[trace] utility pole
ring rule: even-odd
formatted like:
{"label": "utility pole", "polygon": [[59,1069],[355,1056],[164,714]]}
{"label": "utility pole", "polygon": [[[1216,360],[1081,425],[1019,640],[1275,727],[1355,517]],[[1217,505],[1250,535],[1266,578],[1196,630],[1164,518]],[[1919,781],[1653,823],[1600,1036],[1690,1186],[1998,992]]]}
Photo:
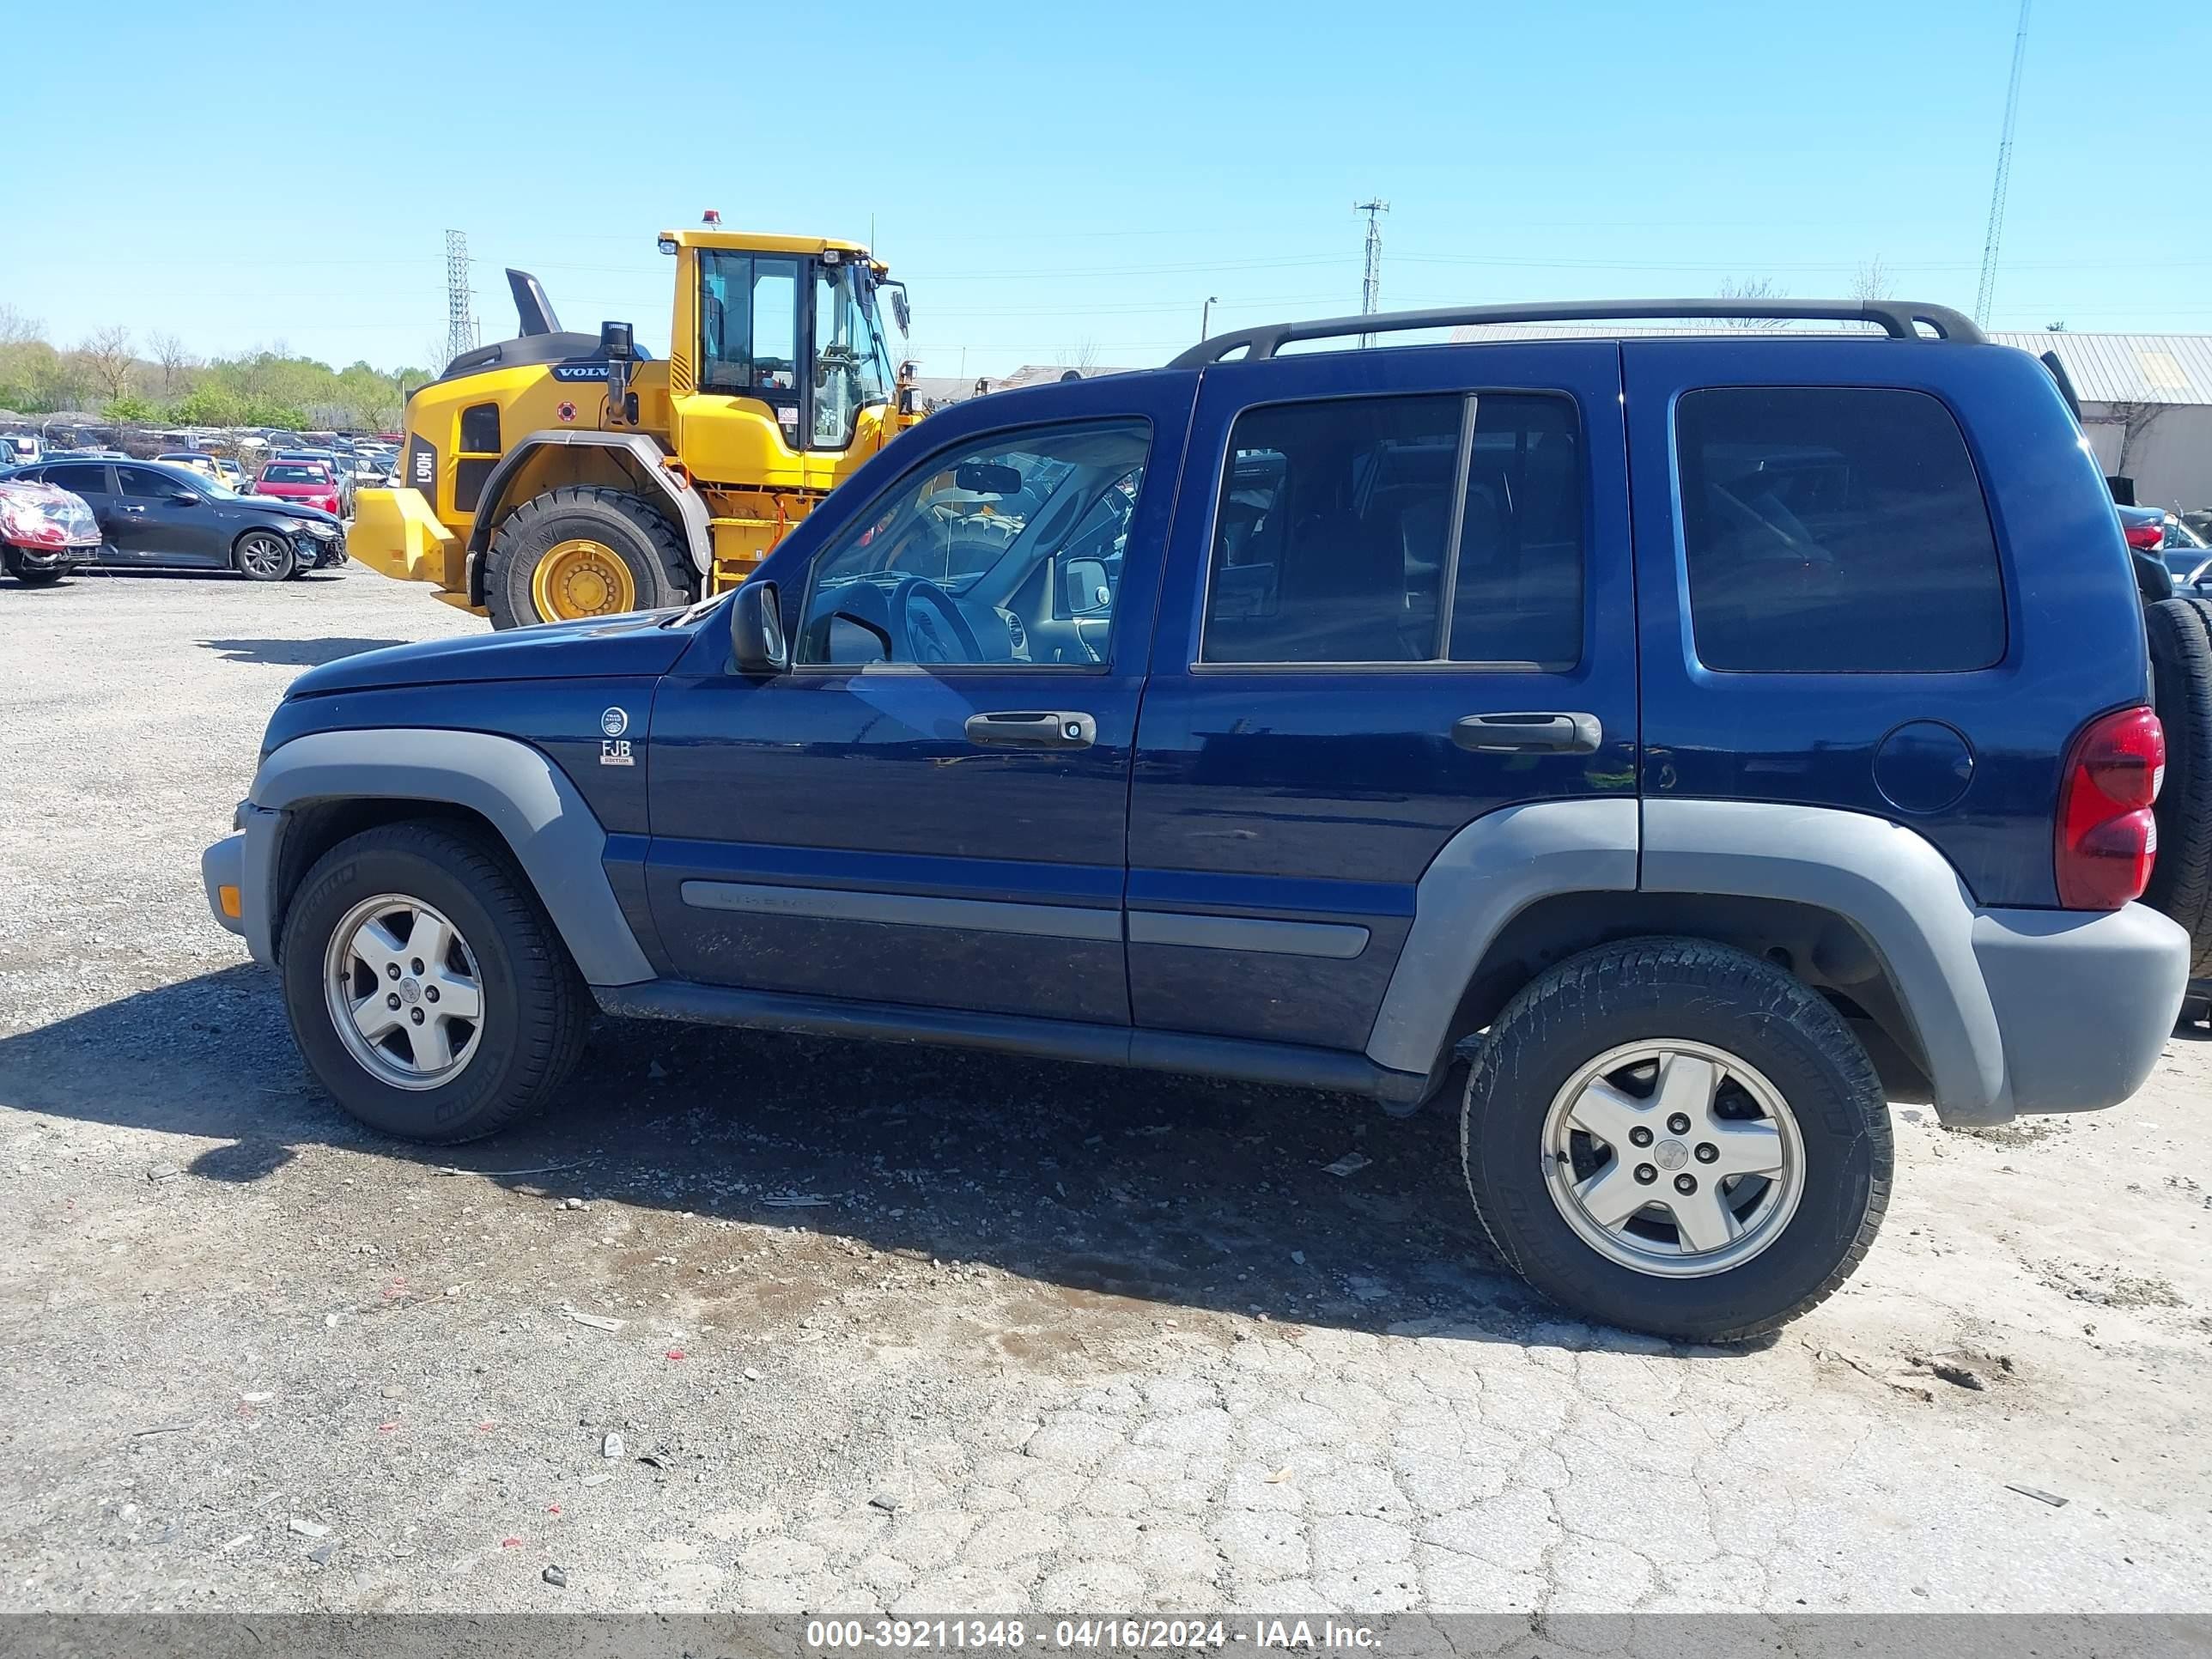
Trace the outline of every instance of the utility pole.
{"label": "utility pole", "polygon": [[1990,209],[1974,313],[1976,322],[1985,326],[1990,320],[2005,208],[2014,126],[2029,23],[2032,0],[2021,0]]}
{"label": "utility pole", "polygon": [[1207,296],[1202,306],[1200,333],[1199,338],[1202,341],[1208,337],[1211,305],[1219,302],[1218,296]]}
{"label": "utility pole", "polygon": [[468,257],[465,232],[451,228],[446,233],[447,246],[448,316],[447,363],[475,347],[475,324],[471,314]]}
{"label": "utility pole", "polygon": [[[1389,210],[1389,202],[1376,198],[1364,203],[1355,203],[1353,210],[1367,214],[1361,315],[1372,315],[1379,309],[1379,301],[1382,244],[1379,215]],[[1370,334],[1360,337],[1362,348],[1372,346],[1374,337]]]}

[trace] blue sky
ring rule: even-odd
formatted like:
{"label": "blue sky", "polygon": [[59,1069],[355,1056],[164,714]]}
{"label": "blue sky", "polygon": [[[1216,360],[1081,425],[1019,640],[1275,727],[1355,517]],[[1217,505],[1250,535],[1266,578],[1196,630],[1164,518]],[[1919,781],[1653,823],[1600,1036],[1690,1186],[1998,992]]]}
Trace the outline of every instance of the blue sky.
{"label": "blue sky", "polygon": [[[513,331],[503,265],[537,271],[571,329],[624,316],[657,352],[666,343],[669,270],[653,234],[718,207],[727,226],[867,238],[911,288],[924,374],[999,374],[1023,362],[1157,363],[1195,337],[1208,295],[1217,326],[1358,309],[1364,198],[1386,197],[1383,305],[1715,291],[1727,280],[1766,277],[1802,298],[1844,291],[1856,266],[1878,258],[1899,295],[1972,307],[2016,11],[2015,0],[1609,5],[1461,3],[929,7],[380,4],[373,7],[63,5],[3,0],[9,142],[0,178],[0,298],[66,343],[107,323],[221,353],[276,342],[335,362],[420,363],[444,331],[444,230],[467,231],[483,338]],[[2199,70],[2212,57],[2212,6],[2039,0],[2028,49],[1994,325],[2087,330],[2212,330],[2212,153]]]}

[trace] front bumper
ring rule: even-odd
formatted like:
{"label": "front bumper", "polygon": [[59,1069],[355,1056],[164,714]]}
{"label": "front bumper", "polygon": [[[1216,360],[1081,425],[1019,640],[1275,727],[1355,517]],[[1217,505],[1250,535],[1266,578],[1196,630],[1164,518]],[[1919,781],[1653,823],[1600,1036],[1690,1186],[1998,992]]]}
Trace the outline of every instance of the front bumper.
{"label": "front bumper", "polygon": [[1983,911],[1974,917],[1971,939],[2001,1036],[2012,1110],[2024,1114],[2101,1109],[2130,1097],[2144,1083],[2173,1030],[2187,981],[2191,949],[2188,933],[2167,917],[2138,902],[2109,914],[2013,909]]}
{"label": "front bumper", "polygon": [[212,915],[219,926],[234,933],[244,937],[243,900],[245,835],[234,833],[204,849],[200,861],[204,889]]}
{"label": "front bumper", "polygon": [[26,546],[9,542],[3,548],[8,562],[32,570],[68,572],[94,562],[100,550],[99,543],[88,543],[58,548]]}
{"label": "front bumper", "polygon": [[239,830],[204,849],[201,860],[204,890],[212,915],[220,927],[245,939],[253,959],[267,968],[276,966],[273,932],[274,880],[277,835],[283,814],[241,801],[234,817]]}

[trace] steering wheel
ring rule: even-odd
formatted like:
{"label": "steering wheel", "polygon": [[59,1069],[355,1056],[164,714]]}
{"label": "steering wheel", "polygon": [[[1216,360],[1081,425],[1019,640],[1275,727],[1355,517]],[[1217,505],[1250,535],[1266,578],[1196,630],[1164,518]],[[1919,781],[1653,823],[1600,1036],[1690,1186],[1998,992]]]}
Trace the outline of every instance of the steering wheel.
{"label": "steering wheel", "polygon": [[908,576],[897,582],[889,598],[892,661],[915,663],[978,663],[984,659],[981,644],[969,621],[948,592],[934,582],[919,576]]}

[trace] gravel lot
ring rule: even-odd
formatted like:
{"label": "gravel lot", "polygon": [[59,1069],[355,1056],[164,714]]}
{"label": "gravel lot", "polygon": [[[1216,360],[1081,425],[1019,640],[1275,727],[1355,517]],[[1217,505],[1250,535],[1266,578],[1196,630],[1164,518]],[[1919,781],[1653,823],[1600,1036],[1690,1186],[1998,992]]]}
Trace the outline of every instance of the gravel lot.
{"label": "gravel lot", "polygon": [[[265,715],[300,668],[347,652],[483,624],[359,568],[279,587],[162,574],[87,577],[42,593],[0,584],[0,836],[12,902],[0,910],[0,1206],[18,1241],[0,1265],[0,1609],[2177,1609],[2211,1604],[2212,1048],[2182,1035],[2143,1094],[2113,1113],[1966,1136],[1900,1109],[1899,1193],[1881,1241],[1850,1288],[1763,1349],[1686,1350],[1565,1321],[1508,1279],[1480,1244],[1456,1182],[1455,1126],[1443,1112],[1395,1122],[1350,1101],[983,1058],[608,1024],[561,1110],[504,1140],[435,1155],[361,1132],[309,1083],[283,1026],[273,981],[205,916],[196,861],[247,785]],[[1372,1161],[1345,1178],[1322,1167],[1355,1150]]]}

